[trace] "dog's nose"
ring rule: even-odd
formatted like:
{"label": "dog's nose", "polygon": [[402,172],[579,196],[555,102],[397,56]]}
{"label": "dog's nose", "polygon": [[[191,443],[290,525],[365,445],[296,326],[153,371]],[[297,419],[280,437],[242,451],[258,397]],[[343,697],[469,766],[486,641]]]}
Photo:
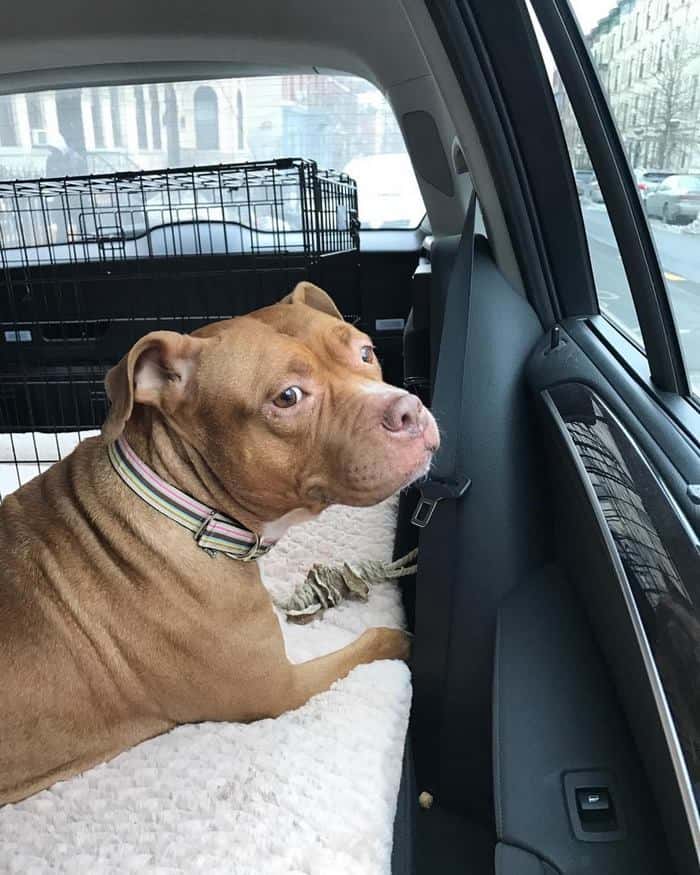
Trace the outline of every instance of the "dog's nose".
{"label": "dog's nose", "polygon": [[385,409],[383,417],[383,426],[391,432],[412,437],[421,435],[425,428],[425,413],[422,403],[415,395],[405,393],[394,398]]}

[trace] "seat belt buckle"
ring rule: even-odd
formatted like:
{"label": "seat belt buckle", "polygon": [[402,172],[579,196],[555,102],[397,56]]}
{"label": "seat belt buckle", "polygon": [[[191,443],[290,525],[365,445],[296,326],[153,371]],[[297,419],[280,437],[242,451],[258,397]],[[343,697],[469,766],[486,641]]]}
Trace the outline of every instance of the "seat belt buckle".
{"label": "seat belt buckle", "polygon": [[459,481],[441,481],[430,477],[420,486],[420,497],[412,516],[411,523],[421,529],[427,527],[431,520],[437,504],[444,499],[458,499],[467,491],[472,482],[469,478]]}

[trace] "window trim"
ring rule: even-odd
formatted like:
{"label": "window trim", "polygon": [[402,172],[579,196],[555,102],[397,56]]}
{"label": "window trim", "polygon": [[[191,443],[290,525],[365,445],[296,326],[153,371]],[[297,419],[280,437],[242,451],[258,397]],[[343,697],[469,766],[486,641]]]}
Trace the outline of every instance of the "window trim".
{"label": "window trim", "polygon": [[[700,404],[696,396],[682,397],[676,393],[660,391],[650,379],[647,358],[636,343],[628,337],[604,314],[587,318],[585,324],[591,335],[595,337],[616,360],[619,365],[643,388],[645,392],[683,432],[688,441],[697,449],[700,444]],[[593,355],[591,349],[587,348],[588,355]],[[580,342],[582,338],[583,331],[578,337]]]}
{"label": "window trim", "polygon": [[[528,36],[529,17],[525,8],[514,7],[514,15],[504,17],[499,6],[486,0],[426,0],[426,5],[458,81],[482,143],[492,174],[513,246],[531,302],[545,328],[564,317],[599,312],[574,179],[553,95],[544,69],[533,65],[534,52],[539,52],[534,34]],[[540,216],[550,213],[562,216],[554,234],[551,222],[542,223]],[[545,153],[542,148],[542,136],[550,145]],[[545,174],[545,184],[531,184]],[[551,94],[548,102],[545,89],[545,84]]]}
{"label": "window trim", "polygon": [[530,0],[574,109],[585,145],[603,192],[636,309],[653,383],[662,391],[675,393],[686,398],[691,397],[680,340],[655,246],[623,147],[606,97],[575,17],[567,0]]}

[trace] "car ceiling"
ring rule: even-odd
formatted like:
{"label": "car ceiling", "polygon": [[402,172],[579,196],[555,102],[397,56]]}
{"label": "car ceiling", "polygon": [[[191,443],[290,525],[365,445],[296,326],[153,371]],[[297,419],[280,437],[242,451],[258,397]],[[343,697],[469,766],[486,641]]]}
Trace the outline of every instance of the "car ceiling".
{"label": "car ceiling", "polygon": [[[449,197],[417,174],[435,235],[459,232],[470,187],[468,179],[455,173],[451,155],[455,139],[461,144],[475,183],[497,261],[516,288],[522,285],[487,163],[463,97],[422,0],[257,0],[247,3],[212,0],[123,0],[111,3],[77,0],[29,0],[14,5],[0,32],[0,91],[6,93],[47,88],[141,81],[257,74],[292,70],[308,72],[340,71],[359,75],[374,82],[388,97],[401,124],[403,114],[421,109],[433,115],[454,181],[454,194]],[[416,166],[420,141],[409,148]]]}
{"label": "car ceiling", "polygon": [[[87,3],[83,0],[42,1],[18,4],[2,26],[0,60],[3,72],[70,66],[163,60],[254,60],[259,63],[334,67],[379,80],[387,87],[429,73],[423,55],[416,50],[409,23],[394,0],[346,3],[280,2],[258,0],[254,3],[222,2],[218,0],[170,0],[162,2],[123,0],[119,3]],[[386,44],[390,24],[391,42]]]}

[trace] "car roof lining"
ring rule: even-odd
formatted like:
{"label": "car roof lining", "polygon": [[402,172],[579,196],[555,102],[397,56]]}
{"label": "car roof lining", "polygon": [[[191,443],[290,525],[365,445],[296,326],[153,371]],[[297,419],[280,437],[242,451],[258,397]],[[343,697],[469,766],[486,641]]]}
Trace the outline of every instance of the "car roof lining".
{"label": "car roof lining", "polygon": [[[83,0],[41,0],[16,7],[0,32],[0,93],[15,93],[49,88],[287,73],[350,73],[372,81],[387,96],[401,125],[403,113],[423,110],[433,116],[453,179],[454,193],[450,198],[418,175],[434,236],[459,233],[471,185],[470,174],[457,174],[452,159],[455,138],[461,145],[478,192],[484,218],[496,261],[512,284],[522,292],[522,283],[488,164],[463,95],[423,0],[356,0],[352,3],[324,0],[259,0],[242,11],[241,5],[213,0],[177,0],[145,4],[140,0],[123,0],[118,4],[85,4]],[[416,151],[422,144],[412,144],[414,165],[421,166]]]}

